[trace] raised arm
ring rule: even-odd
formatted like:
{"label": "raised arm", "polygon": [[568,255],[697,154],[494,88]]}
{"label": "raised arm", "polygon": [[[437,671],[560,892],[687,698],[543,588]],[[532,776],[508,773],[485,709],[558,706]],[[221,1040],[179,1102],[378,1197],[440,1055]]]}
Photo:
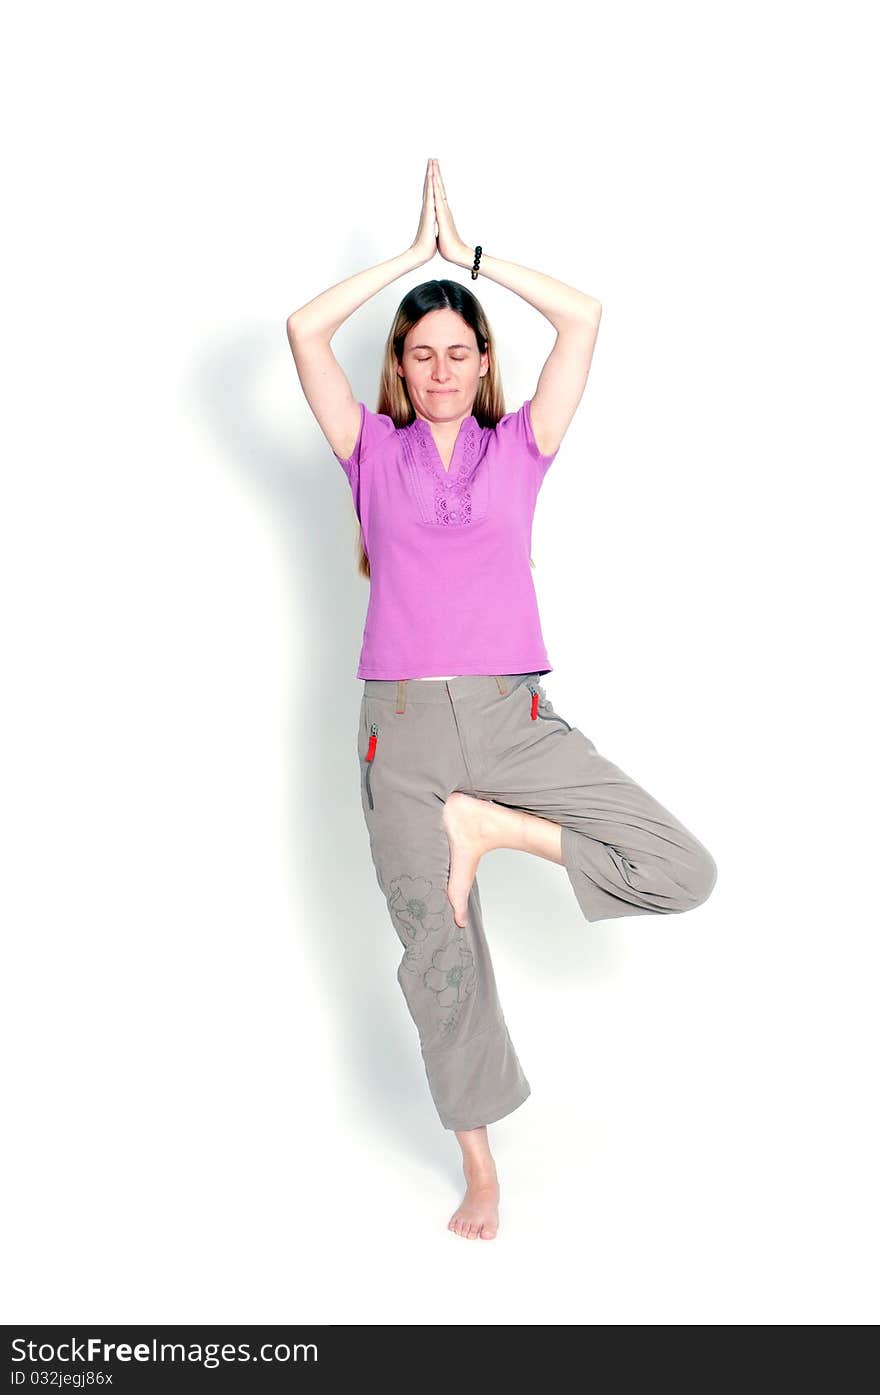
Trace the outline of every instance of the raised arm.
{"label": "raised arm", "polygon": [[[539,451],[548,455],[557,451],[585,389],[602,312],[601,303],[593,297],[545,274],[489,254],[482,250],[478,273],[514,291],[551,321],[557,332],[556,341],[542,368],[536,389],[530,401],[531,424]],[[476,248],[468,246],[459,235],[451,214],[438,162],[434,161],[436,213],[439,231],[438,246],[444,259],[463,268],[472,269]]]}
{"label": "raised arm", "polygon": [[434,194],[429,160],[424,184],[421,216],[415,242],[401,254],[337,283],[291,314],[287,320],[287,334],[300,382],[310,408],[333,451],[347,459],[354,449],[360,426],[360,409],[347,377],[331,349],[330,342],[337,329],[357,308],[392,281],[430,260],[436,253]]}

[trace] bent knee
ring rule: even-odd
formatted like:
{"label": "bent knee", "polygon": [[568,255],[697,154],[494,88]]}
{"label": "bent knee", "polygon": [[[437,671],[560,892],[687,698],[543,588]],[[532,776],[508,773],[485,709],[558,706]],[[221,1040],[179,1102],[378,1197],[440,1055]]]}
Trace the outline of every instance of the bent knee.
{"label": "bent knee", "polygon": [[717,881],[717,865],[711,854],[704,848],[700,847],[688,865],[686,880],[682,876],[683,890],[682,904],[677,908],[681,911],[693,909],[702,904],[708,899]]}

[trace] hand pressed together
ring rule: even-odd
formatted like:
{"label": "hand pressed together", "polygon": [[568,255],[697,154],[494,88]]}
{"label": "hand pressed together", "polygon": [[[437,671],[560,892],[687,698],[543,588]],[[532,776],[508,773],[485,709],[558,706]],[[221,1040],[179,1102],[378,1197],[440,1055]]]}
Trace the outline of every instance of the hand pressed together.
{"label": "hand pressed together", "polygon": [[462,266],[470,265],[474,251],[460,238],[450,210],[438,160],[429,159],[424,180],[422,209],[419,226],[413,249],[418,251],[423,261],[427,261],[437,252],[450,263]]}

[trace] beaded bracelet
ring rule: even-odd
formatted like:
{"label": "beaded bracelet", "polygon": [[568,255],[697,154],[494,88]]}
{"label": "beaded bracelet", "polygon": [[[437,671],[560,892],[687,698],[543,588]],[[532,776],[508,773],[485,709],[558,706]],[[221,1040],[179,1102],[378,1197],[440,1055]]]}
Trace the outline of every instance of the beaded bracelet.
{"label": "beaded bracelet", "polygon": [[473,280],[477,279],[479,272],[479,266],[482,249],[478,244],[475,249],[475,255],[473,267],[471,271],[471,276]]}

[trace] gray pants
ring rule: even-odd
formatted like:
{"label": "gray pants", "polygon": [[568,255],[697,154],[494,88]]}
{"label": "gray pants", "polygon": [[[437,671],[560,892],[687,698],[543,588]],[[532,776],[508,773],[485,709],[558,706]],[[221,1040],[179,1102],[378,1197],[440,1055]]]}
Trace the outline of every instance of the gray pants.
{"label": "gray pants", "polygon": [[476,878],[470,891],[466,928],[457,926],[446,894],[451,854],[442,816],[447,795],[456,790],[560,823],[562,857],[580,909],[588,922],[620,916],[683,912],[704,902],[718,875],[712,856],[678,820],[598,751],[590,739],[556,712],[537,673],[489,676],[467,675],[447,680],[364,680],[358,741],[362,802],[377,877],[404,952],[396,974],[418,1032],[430,1091],[444,1128],[462,1130],[489,1124],[514,1111],[531,1093],[503,1017],[484,928]]}

